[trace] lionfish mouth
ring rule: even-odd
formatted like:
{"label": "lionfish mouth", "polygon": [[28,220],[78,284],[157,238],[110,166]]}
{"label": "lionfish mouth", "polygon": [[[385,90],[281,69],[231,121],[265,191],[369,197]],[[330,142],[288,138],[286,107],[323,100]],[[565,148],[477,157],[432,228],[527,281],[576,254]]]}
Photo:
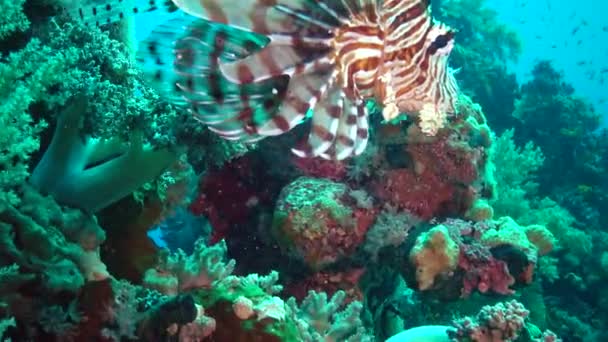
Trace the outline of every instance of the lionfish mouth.
{"label": "lionfish mouth", "polygon": [[[359,1],[287,0],[174,0],[170,2],[149,2],[140,9],[174,11],[177,7],[187,13],[158,26],[142,44],[138,55],[149,83],[174,104],[186,107],[210,129],[227,139],[253,142],[265,137],[283,134],[311,116],[311,128],[306,144],[292,151],[299,156],[341,160],[364,152],[368,139],[368,113],[364,102],[374,98],[384,106],[383,115],[388,120],[407,113],[416,117],[423,132],[433,135],[444,125],[447,115],[453,113],[457,96],[457,84],[448,69],[447,62],[453,43],[453,34],[448,28],[431,20],[429,0],[363,0]],[[85,20],[101,23],[124,17],[124,11],[136,9],[130,1],[85,1],[89,9],[78,8],[78,15]],[[107,12],[96,10],[102,3],[110,6]],[[81,13],[96,13],[86,17]]]}

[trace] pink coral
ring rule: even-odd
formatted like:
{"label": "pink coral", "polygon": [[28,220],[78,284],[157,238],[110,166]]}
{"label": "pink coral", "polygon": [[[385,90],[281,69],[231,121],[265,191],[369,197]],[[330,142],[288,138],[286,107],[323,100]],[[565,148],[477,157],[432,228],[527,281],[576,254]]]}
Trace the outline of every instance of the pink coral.
{"label": "pink coral", "polygon": [[457,144],[449,141],[447,136],[443,136],[430,143],[409,144],[406,149],[416,164],[415,167],[420,168],[432,168],[436,174],[440,175],[442,179],[452,183],[457,183],[470,184],[476,180],[479,173],[477,168],[479,156],[474,149],[463,143]]}
{"label": "pink coral", "polygon": [[309,158],[302,158],[293,156],[291,160],[294,165],[307,176],[324,178],[336,181],[343,180],[347,174],[346,164],[340,161],[328,160],[319,157]]}
{"label": "pink coral", "polygon": [[514,300],[509,302],[496,304],[492,306],[484,306],[476,317],[465,317],[454,321],[453,324],[457,331],[451,333],[456,340],[467,339],[477,342],[503,342],[512,341],[516,339],[525,326],[525,319],[529,315],[529,311],[519,302]]}
{"label": "pink coral", "polygon": [[271,203],[278,191],[275,182],[267,179],[266,166],[251,157],[245,156],[233,160],[219,169],[211,170],[202,176],[199,185],[197,197],[193,200],[190,206],[190,211],[196,215],[205,215],[209,220],[213,228],[210,243],[213,244],[228,236],[235,227],[246,225],[250,223],[259,206]]}
{"label": "pink coral", "polygon": [[467,296],[475,289],[482,293],[490,291],[501,294],[511,294],[514,292],[509,287],[515,283],[515,279],[510,274],[507,265],[504,261],[495,259],[487,249],[477,245],[468,245],[461,247],[459,259],[459,267],[465,272],[463,283],[462,295]]}
{"label": "pink coral", "polygon": [[300,281],[289,284],[286,289],[289,294],[294,296],[297,300],[301,301],[307,296],[310,291],[322,292],[330,296],[339,291],[344,291],[346,296],[345,301],[345,305],[354,301],[363,299],[363,293],[358,284],[361,277],[366,271],[362,268],[356,268],[343,271],[319,271]]}
{"label": "pink coral", "polygon": [[450,184],[445,182],[436,174],[428,170],[419,175],[415,174],[414,170],[406,169],[387,170],[381,179],[373,181],[372,189],[377,198],[383,201],[387,201],[398,208],[406,210],[425,220],[429,220],[443,212],[457,196],[456,196],[454,187]]}
{"label": "pink coral", "polygon": [[352,255],[364,240],[367,231],[373,223],[376,214],[373,209],[359,208],[353,199],[349,197],[349,187],[343,184],[324,179],[317,179],[300,177],[283,189],[276,206],[274,215],[273,232],[281,243],[281,247],[289,254],[298,258],[314,269],[320,269],[343,257]]}
{"label": "pink coral", "polygon": [[372,190],[377,197],[395,206],[409,211],[425,220],[441,216],[464,215],[472,205],[477,196],[477,192],[472,185],[482,172],[478,169],[485,165],[481,160],[483,156],[479,150],[470,148],[465,144],[458,144],[449,142],[449,137],[443,134],[430,141],[410,143],[399,147],[394,154],[404,154],[409,162],[408,166],[386,171],[378,178],[372,180]]}

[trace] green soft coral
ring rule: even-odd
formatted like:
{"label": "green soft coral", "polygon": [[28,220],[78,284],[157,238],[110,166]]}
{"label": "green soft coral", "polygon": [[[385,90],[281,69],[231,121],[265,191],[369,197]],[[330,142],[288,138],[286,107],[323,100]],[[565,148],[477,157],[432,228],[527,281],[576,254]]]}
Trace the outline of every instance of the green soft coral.
{"label": "green soft coral", "polygon": [[517,146],[513,140],[514,130],[506,130],[495,142],[492,147],[491,158],[493,172],[496,182],[496,195],[491,202],[497,217],[510,216],[518,223],[524,225],[542,224],[558,239],[558,245],[564,248],[579,260],[586,255],[591,252],[592,244],[590,236],[576,227],[576,220],[571,213],[550,198],[538,196],[537,172],[542,168],[545,159],[540,149],[530,142],[522,147]]}
{"label": "green soft coral", "polygon": [[97,211],[134,191],[145,183],[155,178],[177,158],[171,148],[154,149],[151,144],[158,146],[171,146],[175,143],[170,126],[175,114],[153,94],[138,82],[136,70],[125,47],[96,28],[86,28],[56,20],[48,21],[39,37],[31,39],[25,47],[8,55],[0,65],[0,120],[3,130],[0,140],[0,163],[2,170],[0,177],[0,209],[19,203],[18,189],[29,176],[30,155],[39,149],[39,135],[46,126],[44,119],[50,122],[57,121],[53,140],[34,172],[31,182],[41,191],[54,196],[59,202],[93,212]]}
{"label": "green soft coral", "polygon": [[135,131],[128,143],[112,140],[103,140],[80,136],[80,120],[87,107],[84,99],[76,99],[62,114],[58,120],[53,140],[33,172],[30,182],[39,190],[52,195],[58,202],[94,213],[130,194],[147,182],[159,176],[177,158],[175,153],[168,149],[156,150],[144,144],[141,132]]}
{"label": "green soft coral", "polygon": [[25,0],[0,0],[0,9],[2,9],[2,15],[0,15],[0,41],[8,37],[13,33],[17,31],[25,31],[29,26],[29,21],[22,11]]}
{"label": "green soft coral", "polygon": [[[19,203],[19,198],[15,191],[26,179],[29,175],[28,166],[30,155],[39,149],[39,143],[38,135],[47,125],[42,121],[35,122],[29,112],[29,107],[39,99],[44,97],[50,87],[61,82],[61,75],[70,58],[65,54],[55,53],[41,45],[40,41],[33,39],[23,50],[9,55],[0,65],[0,126],[2,130],[0,137],[0,198],[0,210],[7,205],[15,205]],[[31,60],[46,55],[47,60],[32,64]]]}
{"label": "green soft coral", "polygon": [[536,193],[538,186],[536,179],[536,173],[543,165],[545,158],[540,149],[531,142],[526,143],[523,147],[517,146],[513,140],[514,130],[511,129],[506,131],[495,140],[490,152],[491,160],[490,166],[496,183],[496,194],[490,202],[497,216],[509,216],[517,217],[522,215],[530,209],[529,196]]}

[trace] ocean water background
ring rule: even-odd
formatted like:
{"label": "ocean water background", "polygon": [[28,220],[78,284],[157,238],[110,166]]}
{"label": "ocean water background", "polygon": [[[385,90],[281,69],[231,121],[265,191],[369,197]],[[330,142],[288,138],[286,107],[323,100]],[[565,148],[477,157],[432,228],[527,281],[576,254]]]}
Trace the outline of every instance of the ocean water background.
{"label": "ocean water background", "polygon": [[578,94],[588,99],[594,106],[597,112],[603,116],[604,126],[608,126],[608,0],[579,0],[575,1],[557,0],[486,0],[488,5],[499,13],[500,19],[518,32],[523,44],[523,52],[517,64],[511,66],[516,73],[520,83],[527,81],[533,66],[538,59],[552,60],[556,69],[564,73],[565,80],[573,86]]}
{"label": "ocean water background", "polygon": [[[565,80],[573,86],[578,94],[589,100],[603,117],[604,126],[608,126],[608,0],[579,0],[575,1],[557,0],[485,0],[487,5],[499,13],[499,20],[518,32],[523,45],[523,52],[517,63],[510,66],[515,73],[520,84],[529,80],[531,71],[536,61],[547,59],[553,61],[555,68],[564,73]],[[156,25],[170,18],[170,15],[161,15],[154,13],[147,13],[136,17],[136,35],[138,40],[143,40]]]}

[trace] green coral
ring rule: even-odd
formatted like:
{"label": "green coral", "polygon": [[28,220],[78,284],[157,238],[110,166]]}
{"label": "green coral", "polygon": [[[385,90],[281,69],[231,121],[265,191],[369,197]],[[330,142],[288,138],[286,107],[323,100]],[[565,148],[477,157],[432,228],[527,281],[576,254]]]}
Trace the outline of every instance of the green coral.
{"label": "green coral", "polygon": [[540,61],[532,71],[533,79],[522,86],[522,97],[517,102],[513,116],[521,123],[515,136],[518,141],[532,140],[540,147],[547,158],[543,166],[539,168],[540,184],[540,193],[551,197],[572,209],[575,217],[590,226],[599,225],[598,217],[603,216],[600,209],[605,197],[604,192],[605,166],[601,156],[605,153],[605,135],[599,134],[601,115],[594,110],[591,104],[575,92],[573,88],[565,82],[563,74],[554,69],[549,61]]}
{"label": "green coral", "polygon": [[[1,339],[5,332],[9,327],[16,327],[16,322],[14,318],[9,318],[11,319],[4,319],[0,320],[0,337]],[[4,340],[2,341],[6,341],[10,342],[10,340]]]}
{"label": "green coral", "polygon": [[[93,259],[86,258],[95,256],[87,254],[97,249],[105,239],[105,232],[98,224],[95,217],[76,209],[61,207],[51,196],[43,196],[29,186],[25,186],[22,190],[22,203],[17,207],[10,207],[2,213],[0,224],[5,230],[1,241],[15,262],[21,266],[27,266],[27,270],[37,270],[48,271],[52,269],[47,262],[62,262],[64,266],[67,261],[72,262],[78,266],[78,272],[69,271],[76,276],[82,276],[92,280],[93,273],[103,269],[95,269],[90,267],[102,266],[101,261],[97,260],[99,264],[95,265]],[[64,280],[70,288],[77,285],[68,283],[71,276],[66,276]],[[20,231],[18,240],[9,232]]]}
{"label": "green coral", "polygon": [[369,342],[373,341],[373,337],[367,334],[360,317],[363,308],[361,303],[356,301],[352,302],[348,305],[344,305],[344,301],[347,295],[342,291],[338,291],[330,298],[323,292],[319,293],[311,291],[298,307],[294,298],[289,299],[287,302],[291,315],[297,326],[298,330],[298,341],[309,342],[322,341]]}
{"label": "green coral", "polygon": [[30,23],[26,16],[23,14],[22,10],[25,0],[0,0],[0,7],[2,14],[0,17],[0,41],[7,38],[13,33],[17,31],[26,31],[29,27]]}
{"label": "green coral", "polygon": [[546,197],[539,198],[538,193],[537,172],[543,165],[545,159],[540,149],[529,141],[523,148],[517,146],[513,140],[514,130],[507,130],[496,140],[492,148],[491,157],[496,183],[497,193],[491,202],[497,217],[506,216],[512,216],[518,224],[527,225],[540,224],[545,226],[555,237],[561,247],[566,248],[579,260],[592,250],[592,242],[590,236],[576,227],[576,220],[570,212],[551,199]]}
{"label": "green coral", "polygon": [[496,196],[490,201],[497,217],[504,216],[509,216],[518,217],[530,210],[529,200],[528,196],[536,193],[538,186],[536,179],[536,173],[544,163],[544,156],[539,148],[531,142],[526,143],[523,148],[516,145],[513,139],[515,130],[511,129],[506,131],[496,139],[492,146],[490,153],[490,158],[492,171],[496,185]]}
{"label": "green coral", "polygon": [[584,258],[589,256],[593,247],[593,242],[591,236],[576,227],[576,220],[569,211],[560,206],[559,204],[549,198],[543,198],[535,203],[533,209],[529,211],[520,217],[518,222],[525,224],[529,224],[540,223],[546,226],[557,239],[560,246],[564,248],[576,258],[579,262]]}

